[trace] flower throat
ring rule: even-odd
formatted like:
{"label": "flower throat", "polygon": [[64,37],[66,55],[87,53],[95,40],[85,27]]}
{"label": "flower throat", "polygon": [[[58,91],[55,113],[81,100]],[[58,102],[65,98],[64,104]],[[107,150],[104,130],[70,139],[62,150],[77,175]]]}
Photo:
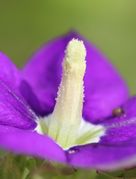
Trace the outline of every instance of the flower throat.
{"label": "flower throat", "polygon": [[91,142],[90,140],[94,141],[98,141],[98,140],[103,133],[103,127],[102,127],[98,125],[96,126],[90,123],[86,122],[82,119],[82,115],[84,95],[84,82],[83,80],[85,72],[86,66],[86,59],[85,61],[86,54],[86,50],[84,45],[82,41],[76,39],[72,39],[68,44],[65,51],[65,56],[62,64],[62,68],[63,70],[61,82],[58,90],[56,102],[53,113],[44,120],[41,120],[39,124],[41,129],[42,133],[46,133],[52,138],[62,147],[65,149],[67,149],[75,145],[80,145],[85,144]]}

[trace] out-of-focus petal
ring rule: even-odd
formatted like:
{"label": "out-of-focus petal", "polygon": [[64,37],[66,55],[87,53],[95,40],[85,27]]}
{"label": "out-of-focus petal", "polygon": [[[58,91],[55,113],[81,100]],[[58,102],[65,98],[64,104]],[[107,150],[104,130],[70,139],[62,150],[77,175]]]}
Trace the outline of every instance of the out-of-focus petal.
{"label": "out-of-focus petal", "polygon": [[88,168],[102,170],[113,170],[128,167],[132,167],[136,165],[136,137],[134,140],[130,140],[130,141],[120,143],[115,145],[105,144],[93,144],[82,146],[77,147],[79,146],[73,148],[68,151],[67,156],[69,164],[74,166]]}
{"label": "out-of-focus petal", "polygon": [[[55,104],[55,99],[57,95],[57,91],[61,80],[62,68],[62,61],[64,56],[64,52],[67,44],[71,39],[76,38],[83,40],[87,50],[87,67],[85,77],[84,79],[85,83],[85,100],[83,114],[84,118],[90,121],[95,122],[100,120],[104,117],[111,115],[112,109],[121,104],[127,99],[128,95],[128,91],[126,85],[118,73],[107,60],[104,55],[101,54],[93,45],[89,43],[82,37],[76,33],[72,32],[66,35],[56,39],[44,46],[33,56],[25,67],[22,71],[22,74],[25,81],[30,85],[32,89],[33,95],[25,95],[30,104],[37,114],[44,115],[48,114],[52,112]],[[36,94],[35,98],[31,97]],[[34,98],[35,99],[39,102],[35,102]]]}
{"label": "out-of-focus petal", "polygon": [[0,148],[6,150],[19,154],[22,154],[35,156],[50,160],[61,162],[66,162],[65,152],[51,139],[47,136],[38,134],[38,133],[30,131],[18,129],[17,128],[2,126],[0,124]]}
{"label": "out-of-focus petal", "polygon": [[17,68],[16,67],[4,53],[0,52],[0,78],[11,86],[13,87],[17,87],[19,85],[20,79],[20,74]]}
{"label": "out-of-focus petal", "polygon": [[32,110],[30,108],[23,98],[17,94],[12,88],[11,89],[7,83],[5,83],[0,77],[0,125],[3,125],[12,126],[24,129],[31,129],[35,128],[36,124],[35,120],[36,120],[37,117],[36,116]]}

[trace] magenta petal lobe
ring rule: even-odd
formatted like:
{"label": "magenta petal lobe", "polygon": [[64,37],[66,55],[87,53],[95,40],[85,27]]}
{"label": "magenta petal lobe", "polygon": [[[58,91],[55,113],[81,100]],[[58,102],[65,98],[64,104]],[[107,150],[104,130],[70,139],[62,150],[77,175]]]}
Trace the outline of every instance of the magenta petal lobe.
{"label": "magenta petal lobe", "polygon": [[136,165],[136,149],[135,151],[136,143],[136,138],[135,140],[131,140],[123,143],[123,142],[116,145],[96,144],[91,144],[72,148],[72,149],[70,150],[74,152],[67,152],[67,158],[70,165],[83,168],[88,168],[102,170],[112,170],[121,169],[129,167],[132,167]]}
{"label": "magenta petal lobe", "polygon": [[7,85],[9,84],[7,84],[0,79],[0,124],[3,125],[11,126],[26,129],[32,129],[37,126],[35,121],[37,117],[36,116],[32,110],[30,108],[26,102],[23,98],[24,97],[19,96],[19,94],[14,90]]}
{"label": "magenta petal lobe", "polygon": [[23,154],[28,155],[35,156],[46,159],[56,161],[65,163],[66,161],[65,153],[64,152],[58,145],[54,143],[54,141],[47,136],[45,135],[41,135],[35,132],[29,131],[13,128],[12,127],[10,128],[5,129],[6,132],[4,132],[4,128],[6,127],[0,126],[0,148],[3,149],[19,154]]}

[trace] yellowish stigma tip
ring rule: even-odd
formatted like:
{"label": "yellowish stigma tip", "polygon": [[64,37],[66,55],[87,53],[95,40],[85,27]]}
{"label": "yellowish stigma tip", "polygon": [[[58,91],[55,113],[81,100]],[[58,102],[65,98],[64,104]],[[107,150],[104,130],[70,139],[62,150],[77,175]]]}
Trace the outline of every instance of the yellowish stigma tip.
{"label": "yellowish stigma tip", "polygon": [[86,49],[82,40],[74,39],[73,39],[68,43],[65,53],[65,62],[63,63],[68,63],[70,66],[78,64],[77,65],[79,66],[80,66],[80,65],[85,67],[86,65],[85,56],[86,58]]}

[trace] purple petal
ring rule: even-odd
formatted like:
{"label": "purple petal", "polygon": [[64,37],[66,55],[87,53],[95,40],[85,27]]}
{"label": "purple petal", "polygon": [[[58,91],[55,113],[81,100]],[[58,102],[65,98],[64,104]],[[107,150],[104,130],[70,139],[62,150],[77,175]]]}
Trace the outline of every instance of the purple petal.
{"label": "purple petal", "polygon": [[106,57],[94,47],[87,43],[86,42],[87,54],[87,68],[85,78],[85,101],[83,114],[85,119],[91,120],[95,121],[93,122],[104,120],[101,118],[104,118],[112,114],[112,110],[126,101],[128,97],[128,89],[124,81],[121,77],[117,71],[108,61]]}
{"label": "purple petal", "polygon": [[33,129],[36,125],[35,121],[37,117],[36,116],[32,111],[30,108],[21,96],[20,96],[11,88],[0,78],[0,125],[6,125],[20,128],[25,129]]}
{"label": "purple petal", "polygon": [[89,168],[101,170],[113,170],[127,167],[131,167],[136,166],[136,138],[135,140],[131,140],[123,143],[115,144],[117,145],[92,144],[83,146],[75,147],[71,149],[67,152],[67,156],[69,164],[75,166],[87,168]]}
{"label": "purple petal", "polygon": [[42,47],[32,58],[28,63],[23,70],[23,77],[27,85],[31,91],[31,95],[28,93],[23,94],[37,114],[44,115],[48,114],[52,112],[55,104],[55,100],[57,93],[58,87],[60,83],[62,70],[62,61],[64,56],[64,52],[67,44],[72,38],[77,38],[83,40],[85,44],[87,51],[87,68],[85,76],[85,100],[83,114],[84,118],[95,122],[97,118],[100,121],[104,117],[111,115],[112,109],[121,104],[127,99],[128,95],[128,90],[124,82],[116,71],[107,60],[93,45],[89,43],[82,37],[77,34],[72,32],[53,41]]}
{"label": "purple petal", "polygon": [[20,75],[16,67],[10,60],[6,55],[1,52],[0,53],[0,78],[11,86],[14,87],[12,86],[17,87],[19,85],[20,79]]}
{"label": "purple petal", "polygon": [[130,99],[122,106],[121,107],[123,111],[123,114],[121,116],[109,118],[102,122],[102,123],[107,129],[106,135],[102,137],[101,142],[102,143],[114,144],[125,141],[129,140],[133,138],[136,138],[136,97],[133,97]]}
{"label": "purple petal", "polygon": [[13,152],[18,154],[22,154],[31,155],[39,157],[50,160],[61,162],[65,162],[66,159],[64,151],[47,136],[43,135],[39,135],[38,133],[30,131],[27,131],[10,127],[10,128],[8,127],[0,126],[0,148]]}
{"label": "purple petal", "polygon": [[73,148],[68,151],[68,159],[70,164],[75,166],[92,168],[96,169],[107,170],[120,169],[118,168],[131,167],[136,166],[136,112],[136,97],[133,97],[127,101],[122,107],[121,105],[122,113],[120,116],[116,117],[109,118],[102,122],[101,122],[107,129],[106,135],[102,137],[100,142],[97,144],[92,144],[79,147],[78,146]]}

